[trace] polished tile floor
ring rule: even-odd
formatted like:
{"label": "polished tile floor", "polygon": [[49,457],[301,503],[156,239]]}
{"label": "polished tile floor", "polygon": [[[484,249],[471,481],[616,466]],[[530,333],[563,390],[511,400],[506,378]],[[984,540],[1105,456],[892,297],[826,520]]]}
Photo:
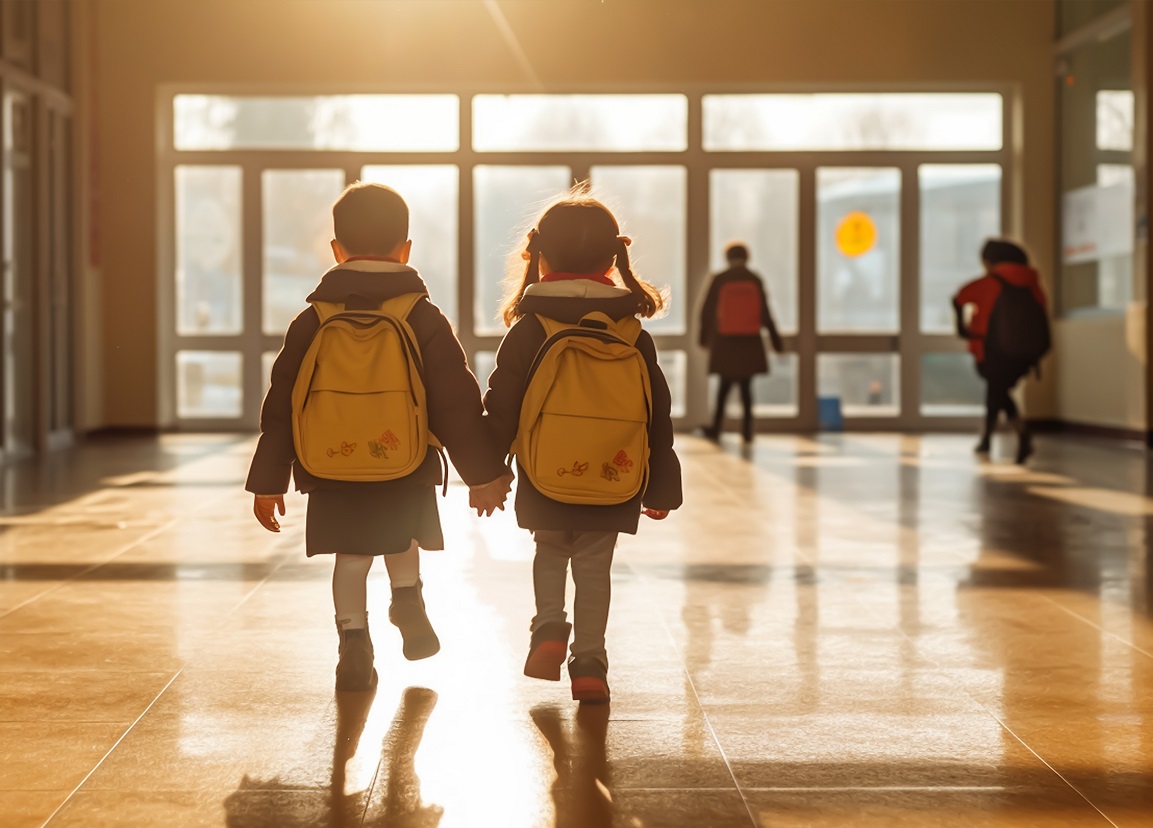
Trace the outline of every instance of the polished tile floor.
{"label": "polished tile floor", "polygon": [[93,441],[78,451],[0,470],[0,826],[371,826],[501,828],[536,826],[1153,826],[1153,626],[1150,622],[1150,461],[1137,449],[1050,438],[1029,470],[975,458],[963,436],[838,435],[825,438],[762,437],[750,453],[685,437],[677,444],[686,469],[686,507],[661,524],[649,521],[618,547],[609,646],[613,661],[611,707],[577,707],[560,685],[521,676],[531,607],[529,538],[506,513],[484,521],[468,513],[464,486],[454,485],[442,505],[449,550],[424,558],[428,604],[445,648],[428,662],[406,663],[386,618],[387,582],[375,571],[369,597],[381,684],[373,696],[333,697],[334,648],[327,560],[305,560],[302,551],[303,499],[293,496],[280,537],[259,529],[240,486],[253,443],[245,437],[187,435]]}

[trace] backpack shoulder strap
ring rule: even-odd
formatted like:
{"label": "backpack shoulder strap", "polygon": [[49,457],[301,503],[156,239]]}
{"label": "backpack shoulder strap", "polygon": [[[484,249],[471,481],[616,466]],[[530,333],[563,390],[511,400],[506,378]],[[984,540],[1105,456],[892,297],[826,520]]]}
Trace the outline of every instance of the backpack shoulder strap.
{"label": "backpack shoulder strap", "polygon": [[318,301],[314,301],[310,303],[318,315],[321,326],[330,318],[344,311],[346,306],[342,303]]}
{"label": "backpack shoulder strap", "polygon": [[602,312],[594,311],[583,316],[578,326],[607,331],[630,345],[634,346],[642,330],[640,320],[635,316],[630,315],[619,319],[615,319]]}
{"label": "backpack shoulder strap", "polygon": [[406,319],[419,301],[428,295],[424,293],[410,293],[397,296],[382,303],[380,307],[380,311],[387,313],[399,319]]}
{"label": "backpack shoulder strap", "polygon": [[557,334],[567,329],[574,327],[574,325],[556,320],[539,314],[533,314],[544,329],[546,342]]}

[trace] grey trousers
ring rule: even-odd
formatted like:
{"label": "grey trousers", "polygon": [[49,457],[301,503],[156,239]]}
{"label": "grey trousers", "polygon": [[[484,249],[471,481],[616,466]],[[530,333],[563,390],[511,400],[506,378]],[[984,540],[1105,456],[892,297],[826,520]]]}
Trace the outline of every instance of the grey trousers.
{"label": "grey trousers", "polygon": [[601,531],[537,530],[534,534],[536,550],[533,566],[536,613],[531,625],[532,632],[546,623],[566,623],[565,594],[570,559],[575,590],[573,617],[574,636],[570,650],[574,656],[595,657],[608,667],[605,639],[611,592],[610,571],[618,533]]}

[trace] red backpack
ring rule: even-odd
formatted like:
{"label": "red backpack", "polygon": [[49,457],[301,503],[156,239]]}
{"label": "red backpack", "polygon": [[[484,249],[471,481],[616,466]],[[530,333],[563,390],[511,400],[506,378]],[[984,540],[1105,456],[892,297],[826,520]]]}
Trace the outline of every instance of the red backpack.
{"label": "red backpack", "polygon": [[755,281],[748,279],[742,279],[727,282],[721,286],[718,296],[717,307],[717,331],[720,335],[733,336],[746,336],[759,335],[762,325],[762,297],[760,288]]}

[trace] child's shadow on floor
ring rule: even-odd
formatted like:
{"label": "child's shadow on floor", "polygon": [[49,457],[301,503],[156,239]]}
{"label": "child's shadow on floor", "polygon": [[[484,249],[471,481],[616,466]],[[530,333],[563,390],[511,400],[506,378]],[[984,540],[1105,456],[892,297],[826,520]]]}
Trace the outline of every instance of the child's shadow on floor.
{"label": "child's shadow on floor", "polygon": [[548,706],[538,706],[531,709],[530,716],[553,750],[556,775],[552,790],[556,816],[555,828],[605,828],[613,823],[613,805],[609,787],[610,777],[606,753],[606,740],[610,706],[581,704],[573,718],[571,732],[566,732],[566,723],[559,708]]}
{"label": "child's shadow on floor", "polygon": [[365,790],[345,794],[347,764],[357,753],[361,737],[375,698],[375,692],[336,693],[336,724],[332,745],[331,780],[327,789],[308,784],[287,784],[278,779],[265,782],[245,776],[238,789],[225,800],[227,825],[238,828],[344,828],[353,826],[375,828],[437,828],[443,815],[443,807],[424,804],[414,762],[428,720],[437,702],[437,693],[427,688],[409,687],[405,691],[381,746],[381,763],[376,776],[384,782]]}

